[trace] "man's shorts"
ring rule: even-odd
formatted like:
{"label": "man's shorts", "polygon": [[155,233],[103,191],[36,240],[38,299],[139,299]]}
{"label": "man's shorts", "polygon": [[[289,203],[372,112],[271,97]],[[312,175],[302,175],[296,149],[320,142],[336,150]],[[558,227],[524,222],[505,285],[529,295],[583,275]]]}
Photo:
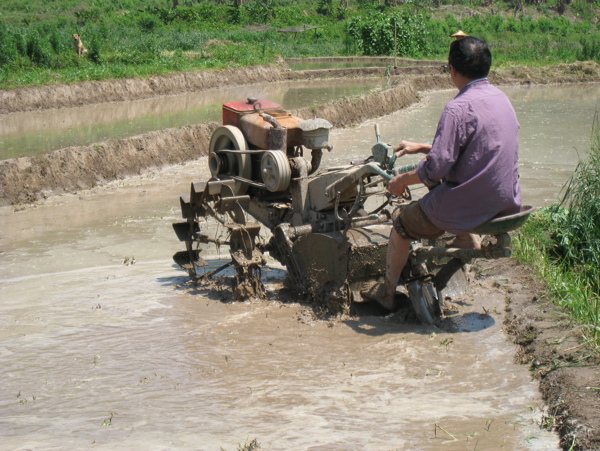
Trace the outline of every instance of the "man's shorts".
{"label": "man's shorts", "polygon": [[418,201],[414,201],[409,204],[398,207],[392,214],[393,227],[402,238],[409,239],[435,239],[442,235],[444,231],[440,229],[431,222],[427,216],[422,210]]}

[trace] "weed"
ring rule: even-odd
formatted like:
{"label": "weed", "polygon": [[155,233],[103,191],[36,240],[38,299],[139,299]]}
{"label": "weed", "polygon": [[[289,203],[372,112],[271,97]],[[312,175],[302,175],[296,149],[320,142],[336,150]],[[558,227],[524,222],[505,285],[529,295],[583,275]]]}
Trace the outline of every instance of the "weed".
{"label": "weed", "polygon": [[112,420],[114,415],[111,411],[110,413],[110,416],[103,421],[102,426],[103,427],[110,427],[112,424]]}
{"label": "weed", "polygon": [[442,427],[438,424],[436,422],[434,430],[434,436],[437,437],[437,431],[438,429],[442,431],[450,437],[455,441],[458,440],[455,436]]}
{"label": "weed", "polygon": [[[256,438],[254,439],[248,443],[247,441],[242,445],[238,445],[237,450],[238,451],[260,451],[260,445]],[[226,451],[225,449],[221,447],[219,451]]]}

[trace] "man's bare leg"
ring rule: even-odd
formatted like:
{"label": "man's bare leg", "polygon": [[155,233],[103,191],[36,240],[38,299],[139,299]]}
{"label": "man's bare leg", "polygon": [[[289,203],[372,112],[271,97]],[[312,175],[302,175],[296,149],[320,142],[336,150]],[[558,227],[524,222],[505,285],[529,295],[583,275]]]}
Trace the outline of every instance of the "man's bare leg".
{"label": "man's bare leg", "polygon": [[388,244],[386,262],[385,290],[383,298],[377,300],[383,307],[389,310],[393,310],[395,306],[395,294],[397,284],[403,269],[407,262],[410,248],[410,240],[402,237],[392,228]]}
{"label": "man's bare leg", "polygon": [[480,249],[481,245],[480,241],[477,235],[473,234],[465,233],[467,234],[462,234],[457,236],[452,240],[448,243],[448,247],[458,248],[465,249]]}

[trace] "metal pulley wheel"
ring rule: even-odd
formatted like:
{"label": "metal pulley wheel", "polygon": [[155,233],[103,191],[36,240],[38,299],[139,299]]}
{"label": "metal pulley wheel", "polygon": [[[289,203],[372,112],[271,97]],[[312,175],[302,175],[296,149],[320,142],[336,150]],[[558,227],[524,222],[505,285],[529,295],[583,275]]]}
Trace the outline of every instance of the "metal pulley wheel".
{"label": "metal pulley wheel", "polygon": [[291,178],[291,169],[286,155],[283,151],[277,150],[273,150],[264,152],[261,161],[261,171],[263,182],[269,191],[274,192],[282,191],[288,188]]}
{"label": "metal pulley wheel", "polygon": [[[252,172],[250,155],[244,153],[228,152],[223,151],[247,151],[247,146],[246,141],[241,130],[234,126],[226,125],[216,129],[211,138],[209,148],[209,168],[212,176],[218,178],[219,175],[231,175],[250,180],[252,176]],[[237,196],[243,194],[248,190],[248,185],[242,182],[236,181],[234,191]]]}

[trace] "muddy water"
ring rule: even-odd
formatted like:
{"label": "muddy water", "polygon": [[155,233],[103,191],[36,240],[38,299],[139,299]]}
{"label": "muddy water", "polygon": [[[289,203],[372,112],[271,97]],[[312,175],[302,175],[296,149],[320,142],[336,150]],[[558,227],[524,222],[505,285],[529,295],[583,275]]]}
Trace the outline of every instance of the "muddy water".
{"label": "muddy water", "polygon": [[[289,67],[293,70],[297,71],[304,70],[333,69],[340,68],[372,67],[385,67],[390,66],[390,63],[386,61],[376,61],[358,62],[336,61],[319,62],[311,61],[303,61],[295,62],[288,62]],[[397,66],[405,66],[409,65],[405,63],[403,64],[397,64]]]}
{"label": "muddy water", "polygon": [[252,303],[222,303],[218,292],[184,286],[185,276],[171,265],[170,255],[180,248],[169,225],[179,215],[176,196],[189,188],[186,181],[207,176],[204,160],[75,195],[56,197],[35,208],[17,212],[0,209],[4,232],[0,241],[0,323],[1,406],[0,429],[2,448],[199,449],[237,449],[238,445],[256,438],[265,449],[482,449],[557,449],[556,437],[538,428],[543,404],[525,368],[513,364],[514,350],[502,332],[503,297],[489,287],[484,296],[465,301],[464,310],[454,317],[454,332],[404,322],[399,318],[370,316],[339,322],[313,321],[306,306],[277,303],[282,273],[274,264],[263,273],[272,300]]}
{"label": "muddy water", "polygon": [[[365,316],[339,322],[312,321],[310,308],[294,303],[280,303],[282,270],[271,263],[262,276],[269,289],[269,301],[223,303],[220,291],[186,286],[186,275],[174,267],[169,256],[181,249],[169,224],[179,217],[178,196],[189,190],[189,181],[207,178],[206,159],[200,160],[72,195],[54,197],[35,207],[18,211],[5,207],[0,210],[0,368],[0,426],[0,449],[98,448],[103,449],[233,449],[255,438],[268,450],[300,449],[329,450],[356,449],[559,449],[555,435],[540,429],[543,404],[526,368],[514,364],[514,349],[502,331],[504,299],[493,283],[508,283],[502,279],[473,282],[474,295],[465,298],[445,329],[425,327],[394,317]],[[383,137],[393,141],[402,137],[425,140],[431,135],[413,125],[425,127],[434,113],[420,114],[436,104],[433,98],[423,105],[379,121]],[[336,149],[324,159],[331,165],[364,155],[375,141],[371,123],[352,130],[335,130],[331,139]],[[523,135],[527,136],[525,121],[520,117]]]}
{"label": "muddy water", "polygon": [[[417,325],[398,318],[366,315],[343,321],[313,321],[310,308],[293,302],[280,303],[282,270],[272,262],[262,275],[270,293],[268,302],[223,302],[219,290],[188,287],[185,274],[173,267],[170,256],[181,248],[169,223],[179,220],[178,196],[189,190],[189,181],[207,178],[206,159],[200,160],[73,195],[55,197],[27,210],[0,209],[0,368],[0,449],[96,448],[103,449],[233,449],[255,438],[268,450],[299,449],[331,450],[354,449],[559,449],[556,436],[539,428],[544,405],[526,369],[513,363],[515,350],[502,331],[504,297],[493,285],[511,282],[502,278],[472,282],[473,294],[461,299],[446,329]],[[515,88],[514,98],[522,128],[522,174],[525,197],[538,204],[555,195],[556,186],[541,186],[549,180],[557,184],[575,164],[573,147],[585,147],[592,121],[581,117],[581,131],[571,122],[568,136],[559,131],[570,101],[561,97],[543,112],[536,106],[526,110],[527,98],[535,106],[576,87],[546,91]],[[429,96],[424,104],[377,121],[384,139],[394,142],[400,139],[430,140],[441,108],[453,92]],[[374,142],[373,122],[352,130],[333,131],[334,151],[323,158],[331,166],[366,154]],[[538,129],[528,125],[525,119],[537,115],[542,119]],[[566,113],[576,116],[586,103],[582,101]],[[226,257],[211,249],[212,258]]]}
{"label": "muddy water", "polygon": [[307,87],[305,82],[273,83],[223,89],[219,89],[126,102],[115,102],[54,110],[48,110],[0,115],[0,160],[22,156],[31,156],[74,145],[84,145],[111,139],[119,139],[156,130],[213,121],[221,121],[223,103],[241,100],[250,97],[267,98],[290,109],[304,107],[363,93],[386,84],[383,78],[359,79],[314,81]]}

